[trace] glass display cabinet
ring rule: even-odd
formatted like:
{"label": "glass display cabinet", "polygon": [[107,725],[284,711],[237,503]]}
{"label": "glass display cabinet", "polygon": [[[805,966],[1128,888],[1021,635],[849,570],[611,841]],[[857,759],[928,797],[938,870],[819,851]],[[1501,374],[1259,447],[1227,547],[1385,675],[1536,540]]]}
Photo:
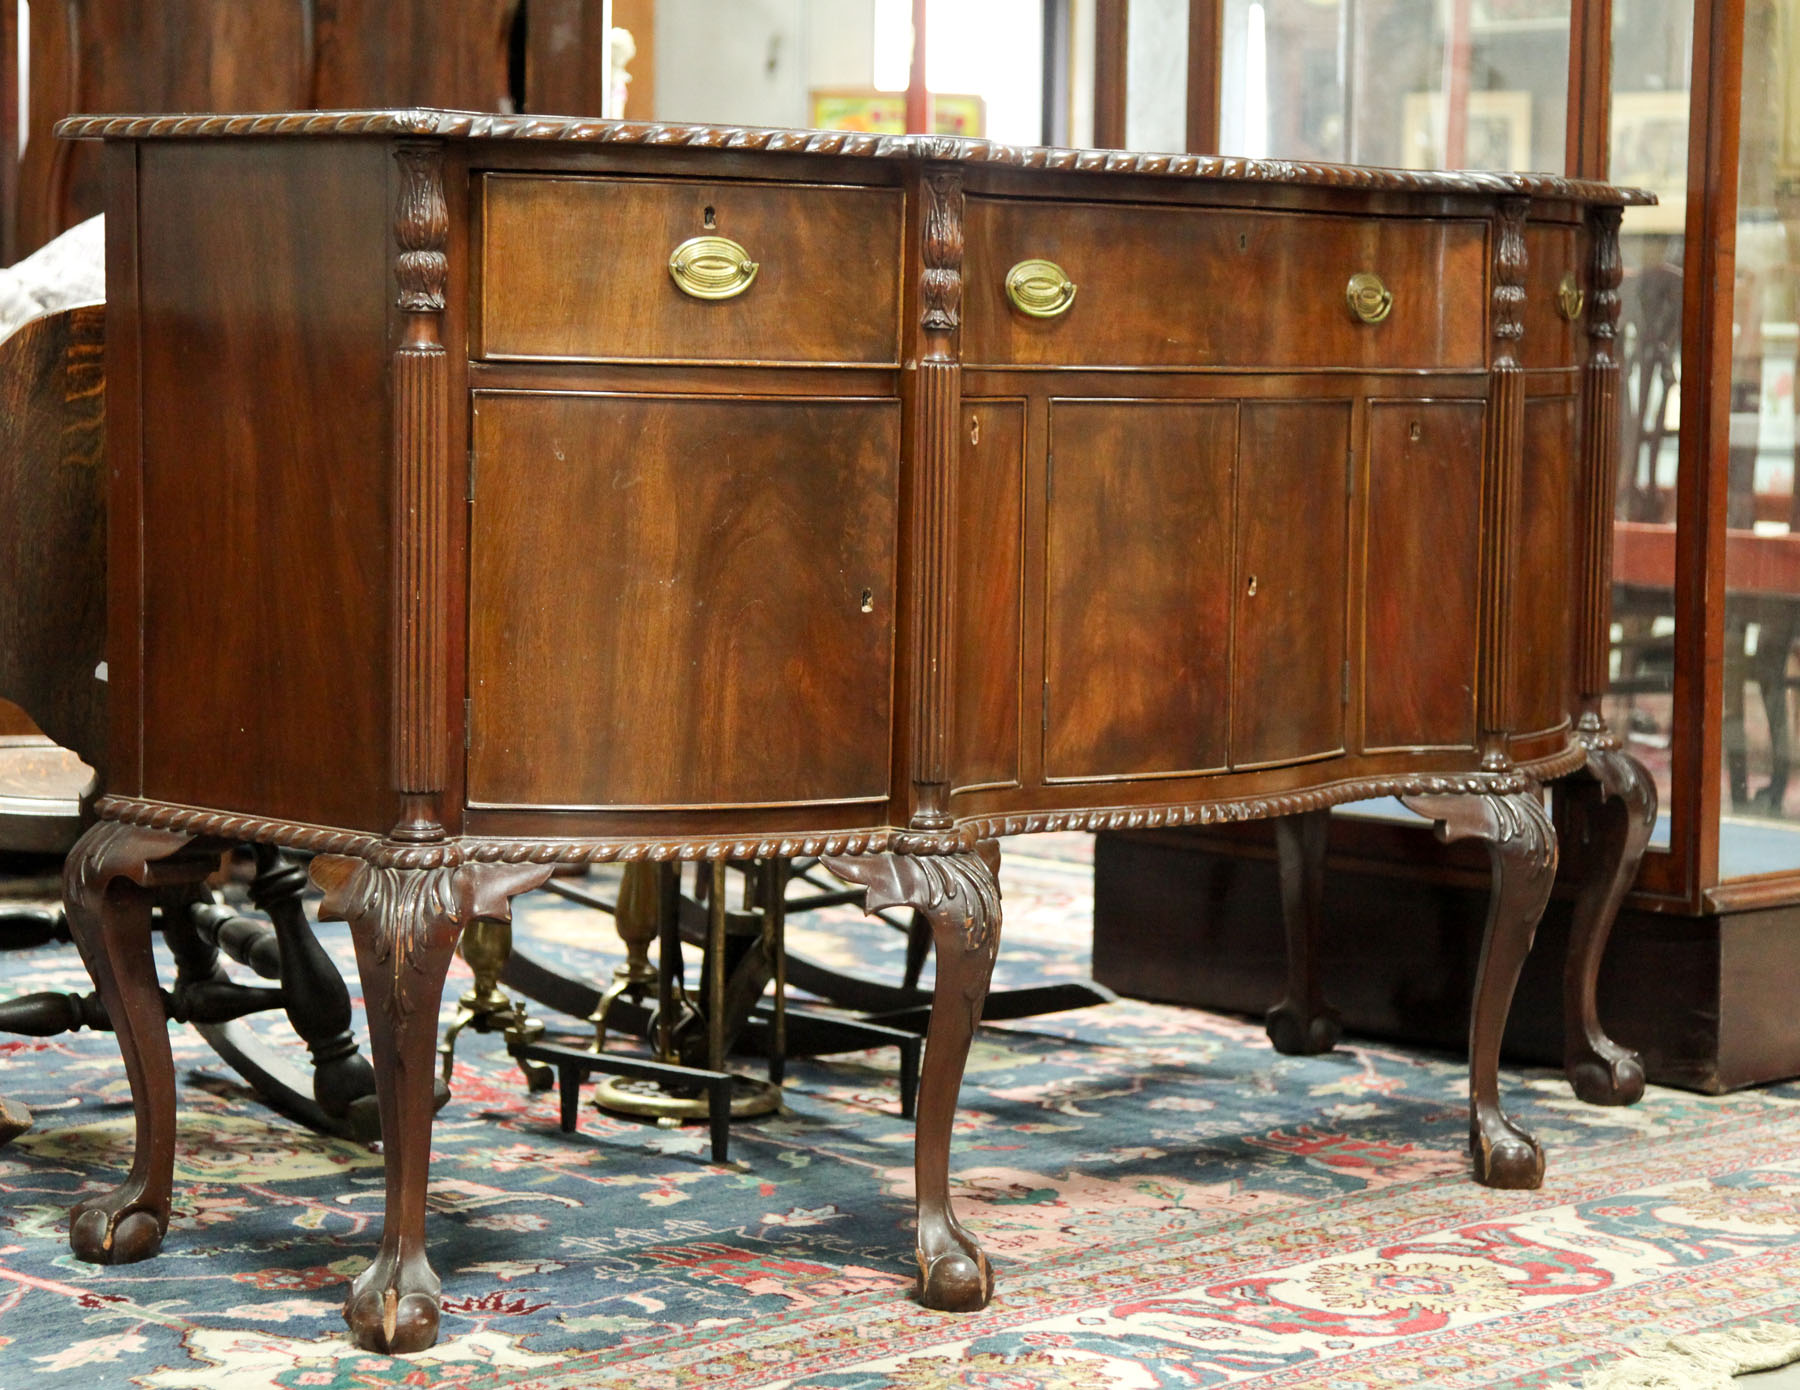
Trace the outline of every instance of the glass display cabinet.
{"label": "glass display cabinet", "polygon": [[[1100,0],[1094,22],[1124,30],[1126,109],[1132,110],[1131,34],[1185,9],[1188,148],[1233,154],[1415,166],[1552,169],[1655,190],[1658,206],[1628,209],[1622,228],[1623,365],[1614,551],[1612,682],[1607,721],[1656,778],[1661,814],[1601,976],[1602,1012],[1615,1038],[1642,1051],[1651,1079],[1714,1091],[1800,1073],[1800,1049],[1784,982],[1800,969],[1800,776],[1794,775],[1800,670],[1800,506],[1796,500],[1796,321],[1800,316],[1800,0],[1192,0]],[[1124,992],[1258,1012],[1279,996],[1281,948],[1272,838],[1266,828],[1230,827],[1208,832],[1102,836],[1097,855],[1096,978]],[[1480,933],[1479,862],[1426,842],[1430,829],[1394,808],[1367,802],[1333,816],[1325,973],[1348,1026],[1453,1044],[1463,1024],[1457,1005]],[[1558,892],[1518,999],[1508,1043],[1519,1057],[1560,1056],[1559,965],[1571,896]],[[1168,971],[1171,949],[1194,961],[1192,971]]]}

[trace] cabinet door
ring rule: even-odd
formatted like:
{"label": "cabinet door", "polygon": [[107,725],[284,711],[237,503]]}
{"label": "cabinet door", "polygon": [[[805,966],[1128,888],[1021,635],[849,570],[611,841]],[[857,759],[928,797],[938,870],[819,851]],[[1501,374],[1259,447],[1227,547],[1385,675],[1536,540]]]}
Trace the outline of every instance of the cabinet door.
{"label": "cabinet door", "polygon": [[1228,730],[1233,464],[1238,412],[1235,403],[1057,400],[1050,409],[1043,769],[1049,780],[1081,780],[1217,770],[1225,764]]}
{"label": "cabinet door", "polygon": [[1486,405],[1482,400],[1399,399],[1370,402],[1368,435],[1368,499],[1366,512],[1363,731],[1364,751],[1429,747],[1473,748],[1476,739],[1483,446]]}
{"label": "cabinet door", "polygon": [[566,393],[481,392],[475,401],[469,657],[470,712],[469,800],[484,805],[658,808],[881,800],[889,788],[899,410],[895,401],[858,399],[711,399]]}
{"label": "cabinet door", "polygon": [[1262,401],[1242,405],[1236,496],[1238,536],[1231,762],[1234,768],[1288,762],[1342,751],[1344,740],[1350,403],[1340,401]]}
{"label": "cabinet door", "polygon": [[1020,778],[1021,684],[1023,615],[1024,491],[1026,434],[1025,403],[1020,400],[982,400],[965,397],[959,419],[959,456],[954,498],[957,518],[953,773],[957,789],[1016,787]]}
{"label": "cabinet door", "polygon": [[1555,729],[1568,720],[1574,701],[1572,664],[1574,563],[1579,487],[1577,473],[1578,404],[1575,397],[1528,398],[1524,411],[1518,541],[1512,612],[1513,730],[1522,736]]}

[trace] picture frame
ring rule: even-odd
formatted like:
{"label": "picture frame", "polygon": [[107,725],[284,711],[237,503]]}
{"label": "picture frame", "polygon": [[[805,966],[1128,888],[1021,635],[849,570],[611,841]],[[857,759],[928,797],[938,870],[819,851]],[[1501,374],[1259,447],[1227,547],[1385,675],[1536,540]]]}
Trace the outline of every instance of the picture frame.
{"label": "picture frame", "polygon": [[1686,91],[1638,91],[1613,94],[1610,126],[1609,181],[1620,186],[1643,188],[1657,194],[1657,206],[1631,208],[1626,215],[1625,229],[1632,232],[1679,233],[1685,228],[1690,94]]}
{"label": "picture frame", "polygon": [[[884,134],[904,134],[906,93],[879,91],[873,88],[815,88],[810,91],[810,124],[814,129],[856,131]],[[933,134],[981,138],[985,137],[986,105],[984,99],[975,94],[931,93]]]}
{"label": "picture frame", "polygon": [[[1532,93],[1522,90],[1475,91],[1468,95],[1467,137],[1462,168],[1521,171],[1531,167]],[[1402,167],[1427,169],[1444,167],[1445,97],[1442,91],[1407,93],[1403,100],[1401,128]]]}

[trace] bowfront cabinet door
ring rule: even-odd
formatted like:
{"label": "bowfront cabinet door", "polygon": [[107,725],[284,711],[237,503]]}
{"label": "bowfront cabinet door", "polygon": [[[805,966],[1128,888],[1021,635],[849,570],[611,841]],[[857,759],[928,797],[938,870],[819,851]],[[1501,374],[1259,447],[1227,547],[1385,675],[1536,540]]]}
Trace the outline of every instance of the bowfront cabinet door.
{"label": "bowfront cabinet door", "polygon": [[1363,559],[1365,592],[1363,745],[1366,751],[1475,747],[1483,454],[1486,402],[1421,398],[1373,401],[1369,407],[1366,530]]}
{"label": "bowfront cabinet door", "polygon": [[470,579],[468,791],[471,805],[662,809],[883,800],[889,791],[900,407],[893,400],[853,398],[716,398],[561,392],[485,391],[475,394]]}
{"label": "bowfront cabinet door", "polygon": [[1233,402],[1054,400],[1051,405],[1047,497],[1044,765],[1046,780],[1091,780],[1220,770],[1225,766],[1229,733],[1233,473],[1239,407]]}
{"label": "bowfront cabinet door", "polygon": [[1233,661],[1231,766],[1245,768],[1330,755],[1343,750],[1348,681],[1346,668],[1347,580],[1350,403],[1345,401],[1257,401],[1242,404],[1237,469],[1236,630]]}
{"label": "bowfront cabinet door", "polygon": [[1572,675],[1574,632],[1570,596],[1574,587],[1577,524],[1578,400],[1573,396],[1528,397],[1525,407],[1520,489],[1519,544],[1512,613],[1513,729],[1523,736],[1554,730],[1566,723],[1575,704]]}

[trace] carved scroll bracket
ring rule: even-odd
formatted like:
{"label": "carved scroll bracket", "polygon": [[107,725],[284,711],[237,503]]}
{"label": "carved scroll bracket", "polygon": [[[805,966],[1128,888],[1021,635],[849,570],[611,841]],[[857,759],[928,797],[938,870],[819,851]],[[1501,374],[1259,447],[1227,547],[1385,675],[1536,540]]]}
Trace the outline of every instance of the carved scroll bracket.
{"label": "carved scroll bracket", "polygon": [[314,859],[310,875],[324,893],[319,919],[362,923],[372,936],[374,960],[386,967],[384,980],[365,982],[390,1018],[402,1022],[415,1008],[412,976],[424,968],[423,961],[432,948],[451,949],[465,924],[474,919],[509,921],[511,897],[541,885],[551,874],[550,864],[461,864],[428,869],[387,868],[359,858],[325,855]]}
{"label": "carved scroll bracket", "polygon": [[447,688],[448,647],[444,596],[447,582],[448,360],[441,334],[448,275],[448,220],[442,145],[403,143],[396,146],[395,275],[403,320],[392,372],[392,442],[394,505],[391,587],[392,617],[392,783],[400,798],[400,816],[391,833],[394,839],[416,842],[443,840],[441,795],[447,780]]}

